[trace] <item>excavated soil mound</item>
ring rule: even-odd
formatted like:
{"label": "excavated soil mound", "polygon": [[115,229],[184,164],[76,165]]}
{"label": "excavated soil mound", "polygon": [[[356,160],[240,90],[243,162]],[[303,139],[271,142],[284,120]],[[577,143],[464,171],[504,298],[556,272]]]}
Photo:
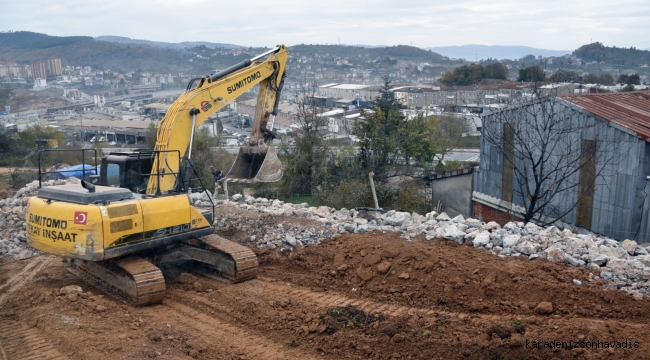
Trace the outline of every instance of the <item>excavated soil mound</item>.
{"label": "excavated soil mound", "polygon": [[[516,310],[519,314],[535,314],[539,302],[552,302],[553,313],[568,316],[591,316],[599,318],[636,319],[650,319],[650,307],[647,301],[636,301],[626,292],[605,290],[606,280],[592,281],[588,270],[563,264],[554,264],[542,259],[530,261],[527,257],[499,258],[486,251],[442,239],[430,241],[419,239],[409,243],[394,233],[374,233],[343,235],[313,247],[291,253],[273,253],[261,251],[261,262],[266,265],[264,271],[302,286],[314,286],[348,292],[353,291],[358,296],[379,301],[396,302],[421,307],[442,305],[449,310],[500,314]],[[583,285],[575,286],[573,279],[579,280]]]}
{"label": "excavated soil mound", "polygon": [[[166,268],[167,295],[162,304],[137,308],[124,304],[67,272],[59,258],[40,256],[21,261],[0,261],[0,352],[8,359],[37,357],[58,359],[449,359],[646,359],[650,351],[649,304],[617,290],[607,290],[597,281],[590,282],[587,271],[544,261],[512,258],[498,258],[485,251],[443,240],[407,242],[396,233],[372,233],[339,236],[323,242],[321,246],[285,251],[256,250],[261,261],[259,278],[234,285],[199,275],[182,272],[183,268]],[[582,286],[573,285],[572,279],[582,280]]]}

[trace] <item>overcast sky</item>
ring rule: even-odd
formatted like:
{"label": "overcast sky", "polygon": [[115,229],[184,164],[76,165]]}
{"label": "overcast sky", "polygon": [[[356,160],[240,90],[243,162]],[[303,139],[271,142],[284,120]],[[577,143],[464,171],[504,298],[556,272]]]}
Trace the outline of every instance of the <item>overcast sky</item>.
{"label": "overcast sky", "polygon": [[650,48],[650,0],[530,0],[508,1],[455,0],[450,1],[420,0],[393,1],[387,0],[328,1],[298,0],[239,0],[233,1],[211,0],[0,0],[0,30],[26,30],[60,36],[81,35],[95,36],[110,35],[165,42],[206,41],[251,46],[271,46],[277,44],[334,44],[340,42],[344,44],[393,45],[404,44],[425,47],[472,44],[497,45],[519,45],[558,50],[572,50],[593,40],[610,46]]}

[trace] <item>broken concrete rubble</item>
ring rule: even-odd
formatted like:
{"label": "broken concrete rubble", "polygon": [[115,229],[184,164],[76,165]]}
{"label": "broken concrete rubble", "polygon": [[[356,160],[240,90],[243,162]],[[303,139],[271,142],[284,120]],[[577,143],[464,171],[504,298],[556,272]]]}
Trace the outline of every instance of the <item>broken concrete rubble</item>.
{"label": "broken concrete rubble", "polygon": [[[530,259],[546,258],[550,262],[562,263],[601,271],[600,277],[609,280],[618,288],[634,294],[650,295],[650,257],[647,245],[639,244],[632,240],[618,241],[581,230],[577,234],[568,229],[560,230],[554,226],[543,228],[531,223],[511,222],[502,227],[495,222],[485,223],[476,219],[459,216],[452,219],[445,213],[430,212],[424,216],[414,213],[392,211],[384,212],[363,210],[335,209],[323,206],[310,208],[308,204],[291,204],[286,202],[235,194],[231,201],[213,200],[218,207],[229,203],[241,211],[259,215],[257,219],[219,211],[214,221],[217,228],[233,227],[248,234],[247,241],[259,248],[279,249],[283,252],[310,245],[318,245],[324,240],[344,232],[398,231],[408,241],[420,236],[427,240],[443,238],[462,244],[469,241],[474,247],[484,249],[502,257],[509,256],[526,256]],[[25,206],[29,197],[34,195],[38,189],[38,182],[32,182],[20,190],[12,197],[0,201],[3,216],[0,220],[0,258],[24,259],[39,254],[26,244]],[[278,226],[261,226],[264,217],[276,218],[284,216],[298,217],[305,220],[284,222]],[[210,193],[189,194],[190,201],[197,206],[210,206]],[[54,181],[43,182],[44,186],[56,185]],[[383,270],[386,264],[377,263]]]}

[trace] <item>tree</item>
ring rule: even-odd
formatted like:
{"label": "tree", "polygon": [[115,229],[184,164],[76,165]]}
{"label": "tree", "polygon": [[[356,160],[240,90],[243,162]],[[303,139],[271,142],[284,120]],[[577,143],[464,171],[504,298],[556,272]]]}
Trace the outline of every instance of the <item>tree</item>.
{"label": "tree", "polygon": [[379,92],[379,96],[375,100],[375,106],[383,111],[384,114],[388,114],[391,110],[396,109],[402,109],[402,104],[396,99],[395,94],[391,89],[391,82],[387,76],[383,78],[384,83]]}
{"label": "tree", "polygon": [[[606,123],[595,120],[587,121],[575,121],[579,118],[578,110],[559,99],[553,94],[543,93],[539,87],[535,86],[530,97],[524,97],[514,100],[506,107],[485,118],[483,130],[484,151],[496,151],[503,159],[503,166],[501,176],[501,198],[514,205],[513,210],[523,217],[525,223],[534,220],[543,225],[547,225],[568,215],[581,204],[582,200],[594,195],[596,179],[603,177],[608,164],[614,160],[613,145],[606,140]],[[593,140],[580,140],[582,134],[594,134]]]}
{"label": "tree", "polygon": [[618,83],[622,84],[631,85],[640,85],[640,78],[638,74],[631,74],[627,75],[625,74],[621,74],[618,79]]}
{"label": "tree", "polygon": [[328,153],[328,148],[323,133],[327,129],[328,119],[320,115],[323,109],[316,105],[314,98],[317,94],[317,85],[314,80],[303,79],[299,86],[296,96],[297,109],[295,119],[299,126],[299,130],[294,137],[295,143],[293,151],[286,151],[286,168],[279,187],[280,191],[287,196],[310,196],[317,186],[321,184],[325,175],[325,165]]}
{"label": "tree", "polygon": [[486,77],[485,71],[484,67],[478,64],[472,64],[470,65],[464,65],[457,68],[444,74],[440,81],[448,85],[469,85],[474,84],[479,82]]}
{"label": "tree", "polygon": [[544,81],[545,75],[543,70],[540,66],[536,65],[519,70],[519,74],[518,81],[529,82],[537,82]]}
{"label": "tree", "polygon": [[508,68],[504,65],[499,62],[495,62],[486,66],[485,67],[485,74],[486,78],[491,79],[498,79],[507,80]]}
{"label": "tree", "polygon": [[[575,72],[564,69],[559,69],[550,76],[548,80],[552,82],[582,82],[583,78]],[[520,71],[520,79],[521,77],[521,69]],[[540,80],[534,80],[537,81],[542,81]]]}
{"label": "tree", "polygon": [[401,146],[399,135],[400,128],[404,125],[406,120],[399,110],[402,106],[391,90],[391,84],[388,78],[384,78],[384,84],[380,90],[380,94],[375,100],[376,107],[374,111],[364,112],[365,121],[356,123],[352,133],[359,138],[359,158],[362,168],[368,171],[374,171],[377,179],[382,179],[386,177],[389,171],[396,162]]}
{"label": "tree", "polygon": [[464,125],[464,119],[451,116],[452,115],[442,115],[436,118],[435,129],[432,133],[432,141],[436,148],[441,160],[444,160],[444,156],[454,149],[458,147],[463,135]]}

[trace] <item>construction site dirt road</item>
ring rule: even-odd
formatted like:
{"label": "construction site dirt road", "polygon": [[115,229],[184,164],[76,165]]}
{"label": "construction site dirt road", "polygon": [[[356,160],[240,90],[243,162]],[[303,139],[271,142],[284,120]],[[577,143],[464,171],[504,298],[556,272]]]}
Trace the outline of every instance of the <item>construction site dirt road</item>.
{"label": "construction site dirt road", "polygon": [[[397,232],[340,235],[317,246],[283,252],[255,249],[260,261],[260,274],[257,279],[234,285],[171,268],[163,270],[169,280],[168,293],[162,304],[136,308],[117,300],[69,273],[61,260],[52,256],[41,256],[19,261],[5,259],[0,265],[0,359],[368,359],[647,359],[650,352],[650,305],[647,300],[634,300],[628,293],[606,289],[599,280],[591,281],[587,270],[540,260],[530,261],[526,258],[498,258],[486,251],[444,240],[406,242]],[[220,235],[244,243],[245,234],[229,232]],[[581,280],[582,286],[576,286],[572,279]],[[74,286],[80,286],[83,292],[75,292]]]}

